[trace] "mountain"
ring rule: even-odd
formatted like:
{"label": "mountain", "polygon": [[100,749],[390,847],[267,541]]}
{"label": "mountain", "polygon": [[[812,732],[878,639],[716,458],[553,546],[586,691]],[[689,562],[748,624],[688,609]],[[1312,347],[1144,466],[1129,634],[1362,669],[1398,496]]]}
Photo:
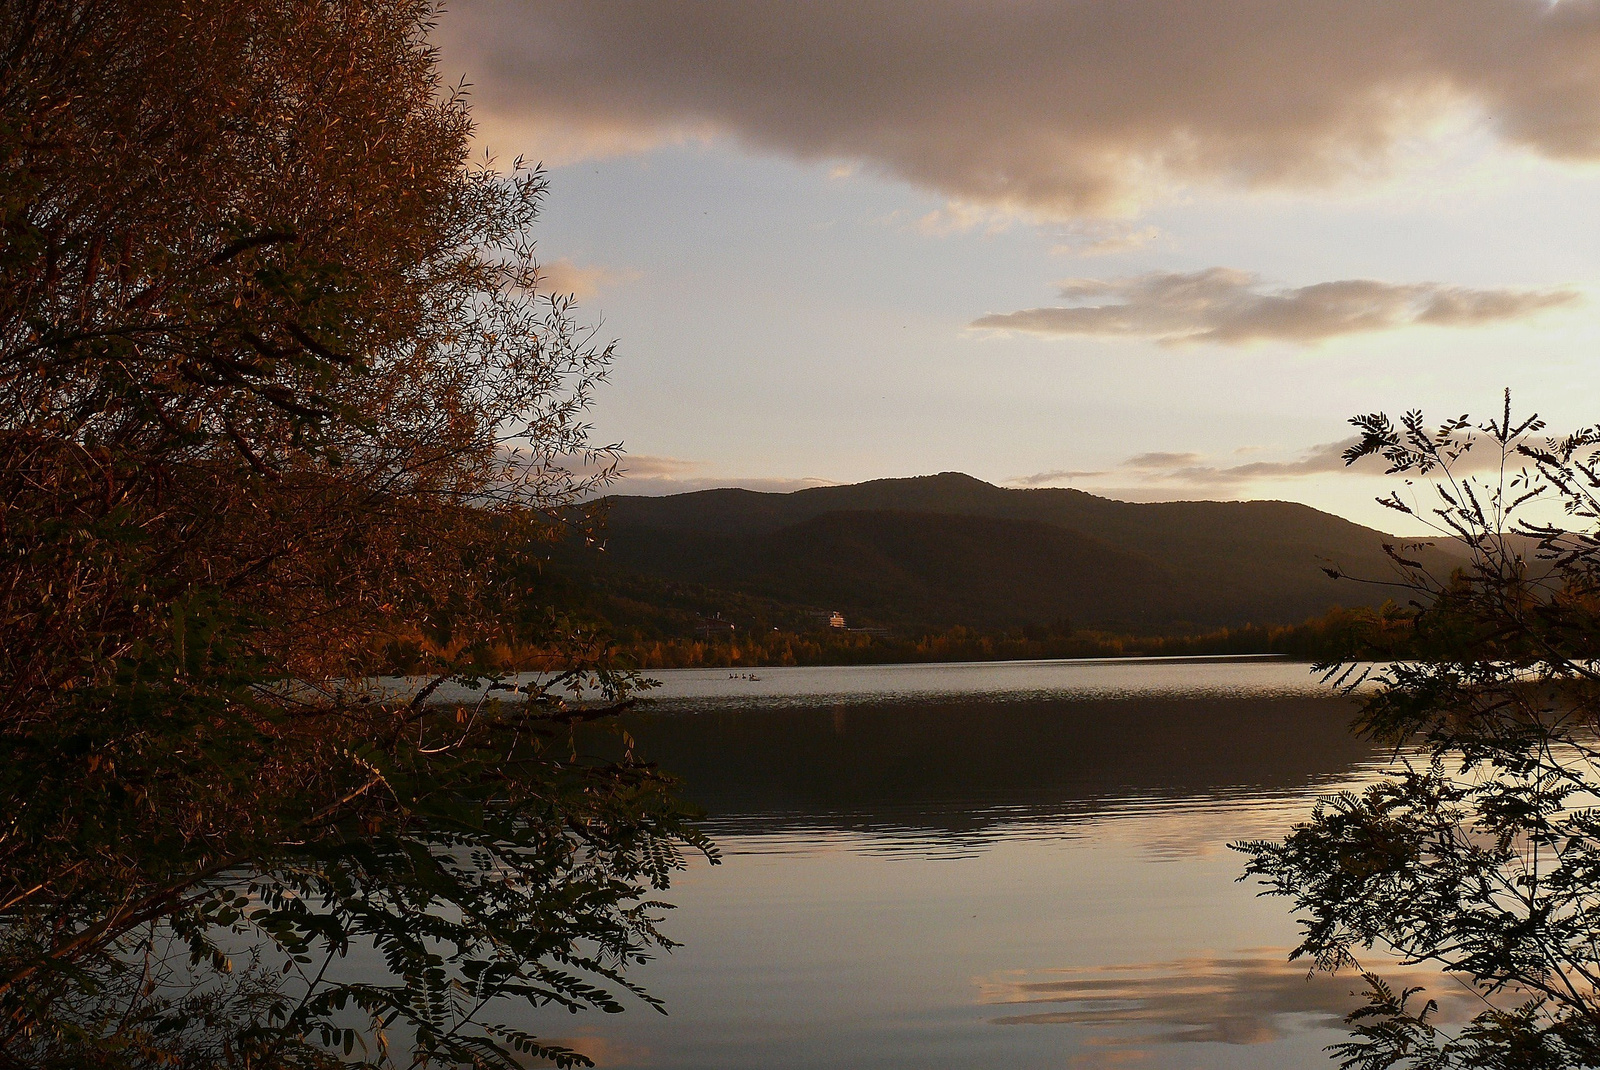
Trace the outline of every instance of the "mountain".
{"label": "mountain", "polygon": [[1122,606],[1129,621],[1150,625],[1181,611],[1181,603],[1171,598],[1171,576],[1157,562],[1072,531],[1042,523],[979,516],[887,511],[829,512],[771,532],[729,536],[636,527],[613,527],[609,551],[615,564],[630,571],[669,577],[783,602],[843,610],[847,616],[900,627],[963,624],[986,629],[1062,617],[1086,606]]}
{"label": "mountain", "polygon": [[[992,629],[1067,618],[1078,625],[1142,630],[1297,622],[1336,605],[1380,604],[1385,588],[1330,579],[1321,569],[1334,563],[1353,575],[1385,580],[1394,573],[1382,547],[1394,537],[1303,505],[1284,502],[1120,502],[1069,489],[1006,489],[959,473],[770,494],[729,488],[662,497],[609,498],[604,553],[566,559],[617,588],[692,584],[704,606],[716,605],[718,593],[766,606],[839,611],[856,621],[902,628],[964,626]],[[1434,547],[1418,551],[1434,566],[1448,572],[1458,554]]]}

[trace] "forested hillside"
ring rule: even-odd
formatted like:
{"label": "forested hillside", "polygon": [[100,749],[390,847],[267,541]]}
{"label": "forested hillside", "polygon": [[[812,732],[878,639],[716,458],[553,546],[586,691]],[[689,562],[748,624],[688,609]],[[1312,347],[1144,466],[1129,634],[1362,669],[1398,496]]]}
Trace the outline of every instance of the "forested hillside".
{"label": "forested hillside", "polygon": [[[653,498],[620,496],[609,499],[601,552],[569,548],[557,556],[556,569],[590,593],[591,604],[617,626],[661,633],[692,627],[697,616],[719,613],[743,627],[795,626],[813,612],[839,610],[852,624],[906,630],[955,626],[998,629],[1070,620],[1074,625],[1148,632],[1301,621],[1334,606],[1380,604],[1383,587],[1330,578],[1323,569],[1336,566],[1351,575],[1384,579],[1393,571],[1383,548],[1395,538],[1303,505],[1281,502],[1126,503],[1067,489],[1007,490],[956,472],[778,494],[729,489]],[[1453,550],[1431,548],[1415,551],[1446,575],[1457,558]]]}

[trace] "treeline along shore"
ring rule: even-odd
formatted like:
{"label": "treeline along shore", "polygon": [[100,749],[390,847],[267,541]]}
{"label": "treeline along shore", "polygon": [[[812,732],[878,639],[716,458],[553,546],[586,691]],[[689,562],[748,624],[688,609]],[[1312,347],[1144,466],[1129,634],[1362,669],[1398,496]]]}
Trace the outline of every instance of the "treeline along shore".
{"label": "treeline along shore", "polygon": [[1278,655],[1310,661],[1332,660],[1375,645],[1386,626],[1380,614],[1371,610],[1337,608],[1322,616],[1295,625],[1277,626],[1249,625],[1190,634],[1126,635],[1087,630],[1056,632],[1047,627],[1025,627],[990,633],[962,626],[910,637],[835,630],[797,633],[778,630],[693,639],[640,640],[618,644],[621,659],[643,669],[874,664],[1153,656]]}
{"label": "treeline along shore", "polygon": [[[1064,622],[988,632],[960,625],[908,635],[831,628],[808,630],[729,630],[726,634],[697,637],[613,637],[596,630],[594,642],[609,649],[619,665],[641,670],[710,667],[812,666],[1084,658],[1274,655],[1314,662],[1352,656],[1409,657],[1418,653],[1403,611],[1391,605],[1378,609],[1341,607],[1294,625],[1250,625],[1174,634],[1128,634],[1073,628]],[[388,671],[403,674],[426,671],[442,659],[462,654],[414,633],[391,641],[387,651]],[[486,668],[507,671],[544,669],[554,659],[538,644],[500,644],[480,649],[475,660]]]}

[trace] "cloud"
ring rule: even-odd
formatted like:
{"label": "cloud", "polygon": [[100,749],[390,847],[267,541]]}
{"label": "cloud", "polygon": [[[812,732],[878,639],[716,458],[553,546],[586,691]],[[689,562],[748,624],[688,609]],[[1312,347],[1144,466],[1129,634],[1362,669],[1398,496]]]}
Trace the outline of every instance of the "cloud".
{"label": "cloud", "polygon": [[[1372,461],[1354,466],[1345,464],[1343,453],[1359,440],[1353,438],[1313,446],[1294,459],[1286,461],[1259,461],[1227,466],[1206,465],[1200,456],[1193,454],[1148,454],[1125,461],[1122,467],[1141,469],[1154,478],[1200,485],[1228,484],[1349,472],[1372,475],[1379,462]],[[1157,459],[1163,457],[1173,457],[1168,464]]]}
{"label": "cloud", "polygon": [[[1384,475],[1386,464],[1380,458],[1368,457],[1347,466],[1342,454],[1360,440],[1353,436],[1342,440],[1315,445],[1288,459],[1253,461],[1241,464],[1218,464],[1197,452],[1147,452],[1132,456],[1109,468],[1094,470],[1056,469],[1010,479],[1007,484],[1022,487],[1048,486],[1067,481],[1085,481],[1101,487],[1109,482],[1124,484],[1131,479],[1143,485],[1135,488],[1119,485],[1118,492],[1143,500],[1151,493],[1170,493],[1174,489],[1215,491],[1253,483],[1309,477],[1347,474],[1365,477]],[[1451,466],[1456,475],[1469,475],[1499,470],[1500,456],[1492,441],[1482,440],[1477,448],[1466,453]],[[1243,447],[1234,453],[1255,453],[1260,447]]]}
{"label": "cloud", "polygon": [[1197,464],[1202,459],[1202,455],[1191,452],[1148,452],[1131,457],[1122,463],[1122,468],[1151,469],[1164,469]]}
{"label": "cloud", "polygon": [[1093,478],[1110,474],[1104,470],[1082,470],[1054,469],[1012,479],[1005,481],[1011,485],[1025,487],[1045,486],[1067,480]]}
{"label": "cloud", "polygon": [[1153,225],[1136,228],[1123,224],[1110,223],[1103,221],[1086,221],[1064,240],[1051,247],[1051,254],[1089,257],[1128,252],[1142,247],[1162,236],[1161,230]]}
{"label": "cloud", "polygon": [[1216,487],[1268,480],[1352,471],[1371,472],[1372,461],[1352,469],[1344,464],[1342,453],[1358,440],[1353,438],[1317,445],[1303,451],[1298,457],[1284,461],[1259,461],[1233,465],[1208,464],[1206,456],[1195,452],[1147,452],[1130,457],[1110,469],[1090,470],[1055,469],[1012,479],[1007,482],[1015,486],[1044,486],[1068,480],[1125,480],[1132,478],[1150,484],[1177,484],[1192,487]]}
{"label": "cloud", "polygon": [[1466,117],[1502,143],[1567,161],[1600,159],[1600,0],[1332,0],[1306,5],[1267,0],[1149,0],[1029,2],[1006,0],[684,0],[603,4],[588,0],[456,0],[436,31],[447,71],[467,73],[490,140],[556,163],[690,139],[729,138],[754,151],[865,167],[966,202],[1018,208],[1057,218],[1125,214],[1179,186],[1203,182],[1240,187],[1314,186],[1383,171],[1397,147]]}
{"label": "cloud", "polygon": [[606,494],[649,496],[661,496],[705,490],[736,488],[767,493],[786,493],[815,487],[836,485],[834,481],[810,477],[793,478],[777,477],[714,477],[676,478],[655,477],[641,478],[625,476],[607,488]]}
{"label": "cloud", "polygon": [[1271,341],[1311,344],[1342,335],[1389,330],[1412,325],[1467,327],[1524,319],[1548,310],[1572,306],[1582,299],[1575,290],[1472,289],[1429,282],[1400,284],[1363,279],[1332,281],[1292,289],[1267,290],[1255,274],[1221,267],[1190,273],[1156,272],[1115,280],[1073,279],[1060,283],[1060,295],[1073,304],[986,315],[972,322],[973,327],[1048,334],[1146,338],[1166,344],[1203,343],[1234,345]]}
{"label": "cloud", "polygon": [[[834,485],[833,481],[818,478],[756,477],[722,476],[703,474],[709,465],[705,462],[660,455],[625,453],[618,458],[617,476],[604,489],[604,494],[658,496],[703,490],[735,487],[757,491],[788,492],[818,486]],[[568,465],[581,475],[593,475],[599,469],[594,465],[585,465],[579,458],[568,458]]]}
{"label": "cloud", "polygon": [[1017,222],[1017,213],[980,204],[958,201],[952,201],[944,206],[926,213],[916,221],[916,230],[922,234],[938,237],[956,233],[966,233],[981,229],[984,234],[995,234],[1003,232]]}
{"label": "cloud", "polygon": [[705,467],[705,463],[673,457],[642,454],[624,454],[619,461],[618,474],[624,478],[639,479],[677,479]]}
{"label": "cloud", "polygon": [[773,477],[734,477],[710,475],[682,480],[678,478],[636,478],[625,475],[606,489],[606,494],[639,494],[646,497],[660,497],[664,494],[687,494],[693,491],[717,491],[721,489],[736,488],[772,494],[788,494],[792,491],[804,491],[815,486],[835,486],[834,480],[821,480],[809,477],[795,478]]}
{"label": "cloud", "polygon": [[541,292],[556,294],[570,294],[581,300],[596,296],[602,288],[637,278],[635,272],[617,272],[599,265],[581,266],[565,258],[539,264],[539,275],[542,283]]}

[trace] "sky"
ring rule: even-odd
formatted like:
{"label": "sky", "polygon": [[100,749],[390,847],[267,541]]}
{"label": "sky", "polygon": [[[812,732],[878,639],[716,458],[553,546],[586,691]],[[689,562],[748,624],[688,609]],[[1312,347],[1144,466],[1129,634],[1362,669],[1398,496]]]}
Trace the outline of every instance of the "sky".
{"label": "sky", "polygon": [[955,470],[1006,486],[1069,486],[1125,500],[1280,499],[1305,503],[1392,531],[1408,523],[1372,500],[1399,484],[1376,463],[1342,464],[1354,414],[1497,415],[1508,386],[1518,413],[1538,412],[1559,432],[1600,423],[1600,0],[1231,0],[452,0],[434,33],[446,77],[469,82],[480,148],[506,163],[519,156],[547,166],[551,190],[536,238],[550,288],[577,294],[581,317],[618,342],[616,367],[593,412],[596,439],[625,445],[623,493],[662,493],[729,485],[776,490]]}

